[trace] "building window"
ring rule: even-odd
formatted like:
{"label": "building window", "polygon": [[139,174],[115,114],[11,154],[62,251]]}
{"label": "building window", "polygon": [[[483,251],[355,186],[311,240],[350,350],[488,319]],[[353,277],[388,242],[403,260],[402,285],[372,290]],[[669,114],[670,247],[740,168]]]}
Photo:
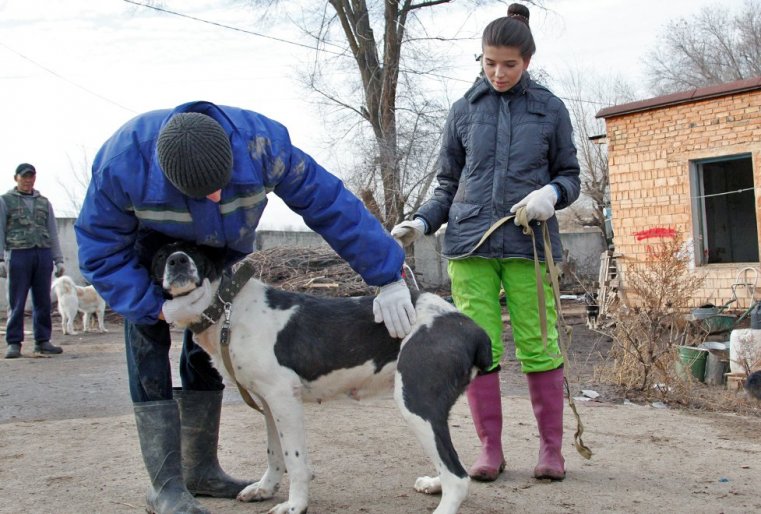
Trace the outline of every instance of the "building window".
{"label": "building window", "polygon": [[752,159],[750,154],[740,155],[693,161],[691,168],[691,182],[693,202],[693,218],[695,225],[695,254],[698,265],[719,263],[757,262],[759,258]]}

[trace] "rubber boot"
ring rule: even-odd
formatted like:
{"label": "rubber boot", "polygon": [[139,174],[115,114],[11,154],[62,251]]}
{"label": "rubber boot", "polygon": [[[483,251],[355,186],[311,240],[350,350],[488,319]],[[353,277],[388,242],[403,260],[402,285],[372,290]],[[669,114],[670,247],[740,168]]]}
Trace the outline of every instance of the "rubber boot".
{"label": "rubber boot", "polygon": [[9,343],[5,355],[5,359],[21,358],[21,344],[17,343]]}
{"label": "rubber boot", "polygon": [[180,418],[177,404],[173,399],[133,404],[141,449],[145,465],[150,477],[151,483],[146,496],[146,511],[152,514],[211,514],[193,496],[185,486],[182,475],[180,444]]}
{"label": "rubber boot", "polygon": [[63,349],[50,343],[49,341],[42,341],[38,342],[35,342],[34,349],[34,353],[49,354],[59,354],[63,352]]}
{"label": "rubber boot", "polygon": [[537,422],[540,438],[539,460],[534,470],[534,477],[542,479],[561,480],[565,478],[564,460],[562,453],[564,390],[563,367],[550,371],[527,374],[529,390],[532,406]]}
{"label": "rubber boot", "polygon": [[505,461],[502,447],[501,436],[503,426],[499,373],[495,371],[482,375],[478,375],[470,384],[467,389],[467,397],[476,430],[482,446],[480,455],[469,471],[470,478],[481,481],[494,481],[505,468]]}
{"label": "rubber boot", "polygon": [[253,482],[234,479],[221,470],[217,455],[221,409],[223,391],[195,391],[174,389],[174,396],[178,401],[180,410],[183,474],[186,486],[192,494],[228,498],[235,498],[240,491]]}

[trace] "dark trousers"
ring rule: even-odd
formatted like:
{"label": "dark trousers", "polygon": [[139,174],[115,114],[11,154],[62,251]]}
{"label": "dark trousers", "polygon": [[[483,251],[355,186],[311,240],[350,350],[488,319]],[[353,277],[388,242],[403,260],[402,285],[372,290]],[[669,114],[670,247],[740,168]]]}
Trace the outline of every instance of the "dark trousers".
{"label": "dark trousers", "polygon": [[[172,377],[169,353],[171,342],[169,325],[162,320],[152,325],[141,325],[125,320],[125,335],[128,375],[131,398],[134,403],[172,399]],[[218,391],[224,389],[222,377],[212,365],[208,354],[192,341],[192,332],[186,330],[183,335],[183,346],[180,358],[179,372],[183,389],[198,391]]]}
{"label": "dark trousers", "polygon": [[24,310],[29,290],[31,289],[33,309],[33,333],[35,342],[45,342],[50,340],[52,323],[51,318],[51,277],[53,269],[53,259],[51,250],[47,248],[31,248],[10,250],[10,257],[8,263],[8,290],[10,313],[7,321],[6,334],[6,343],[11,344],[18,344],[24,341]]}

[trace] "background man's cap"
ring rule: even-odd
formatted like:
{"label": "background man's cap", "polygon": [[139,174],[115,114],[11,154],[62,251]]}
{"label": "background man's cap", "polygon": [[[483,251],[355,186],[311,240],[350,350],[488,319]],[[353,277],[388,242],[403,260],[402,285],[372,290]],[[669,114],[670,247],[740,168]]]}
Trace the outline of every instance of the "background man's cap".
{"label": "background man's cap", "polygon": [[193,198],[203,198],[223,188],[230,181],[232,174],[232,150],[228,135],[218,122],[205,114],[191,112],[175,114],[160,131],[157,141],[157,155],[160,166],[167,179],[182,193]]}
{"label": "background man's cap", "polygon": [[20,175],[22,176],[30,174],[36,174],[36,170],[34,166],[28,163],[23,163],[18,165],[15,171],[14,177]]}

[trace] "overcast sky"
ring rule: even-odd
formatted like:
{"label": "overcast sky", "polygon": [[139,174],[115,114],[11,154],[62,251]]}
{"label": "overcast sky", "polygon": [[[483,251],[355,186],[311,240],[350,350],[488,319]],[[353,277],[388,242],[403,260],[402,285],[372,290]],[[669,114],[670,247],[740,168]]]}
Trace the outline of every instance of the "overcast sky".
{"label": "overcast sky", "polygon": [[[336,165],[322,135],[325,129],[312,100],[296,79],[307,70],[312,52],[305,48],[256,35],[250,32],[299,42],[298,31],[286,22],[256,23],[256,13],[221,0],[167,0],[162,4],[166,9],[249,32],[238,31],[137,6],[120,0],[0,0],[0,90],[4,107],[0,125],[0,192],[14,187],[13,172],[20,162],[31,162],[38,170],[36,188],[52,200],[57,216],[75,216],[64,190],[76,191],[76,182],[82,178],[84,158],[91,160],[101,145],[123,122],[144,111],[170,107],[192,100],[205,100],[252,109],[284,123],[289,128],[294,144],[316,157],[330,171]],[[531,64],[556,75],[575,69],[624,77],[636,87],[644,84],[646,52],[654,47],[659,29],[670,20],[695,14],[703,7],[720,3],[706,0],[546,0],[549,14],[533,9],[531,23],[538,49]],[[428,9],[440,31],[474,36],[453,46],[447,66],[448,86],[455,98],[463,94],[478,70],[472,58],[481,51],[478,37],[486,23],[505,13],[505,5],[481,9],[467,17],[457,4]],[[261,228],[298,227],[301,220],[277,202],[270,203]],[[724,0],[721,6],[736,11],[742,6],[742,0]]]}

